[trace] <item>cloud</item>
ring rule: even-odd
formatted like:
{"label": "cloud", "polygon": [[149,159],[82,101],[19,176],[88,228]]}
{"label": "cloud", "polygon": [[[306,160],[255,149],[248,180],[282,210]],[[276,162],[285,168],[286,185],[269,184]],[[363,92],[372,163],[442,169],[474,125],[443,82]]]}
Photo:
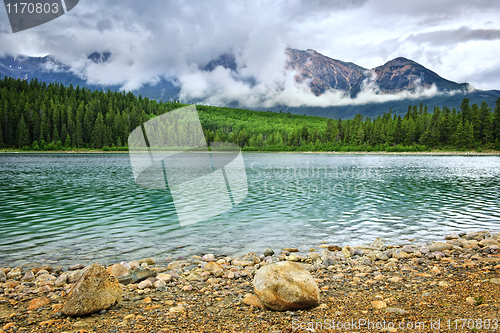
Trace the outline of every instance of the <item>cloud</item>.
{"label": "cloud", "polygon": [[[318,96],[313,93],[309,86],[310,80],[306,80],[300,83],[296,82],[295,77],[298,73],[294,71],[283,71],[274,77],[269,76],[267,81],[262,81],[253,86],[241,80],[237,74],[220,66],[211,72],[196,70],[180,78],[181,86],[180,97],[181,101],[194,101],[201,104],[216,105],[220,106],[227,105],[235,105],[239,107],[270,108],[281,105],[292,107],[299,107],[303,106],[318,107],[353,105],[360,105],[370,103],[379,103],[409,99],[431,98],[444,92],[439,92],[435,84],[427,88],[421,87],[418,81],[414,83],[415,89],[404,91],[394,94],[385,94],[381,92],[380,88],[375,82],[375,73],[371,71],[372,75],[363,82],[361,90],[354,98],[342,90],[331,89]],[[453,94],[456,92],[449,92],[445,94]]]}
{"label": "cloud", "polygon": [[405,38],[406,41],[422,44],[427,44],[435,46],[453,45],[470,41],[485,40],[487,41],[500,40],[500,29],[471,29],[468,27],[463,26],[458,29],[450,30],[441,30],[416,34],[413,34]]}
{"label": "cloud", "polygon": [[[131,0],[88,0],[81,2],[68,14],[39,27],[15,34],[11,32],[5,12],[0,11],[0,55],[19,55],[42,56],[50,54],[71,68],[74,73],[94,84],[119,85],[121,89],[134,90],[146,84],[153,84],[163,78],[179,78],[182,95],[216,101],[233,100],[237,97],[254,104],[274,101],[286,103],[285,96],[292,103],[320,104],[330,102],[343,103],[348,100],[332,90],[318,100],[310,96],[306,86],[295,87],[294,81],[283,73],[284,48],[313,49],[329,57],[355,63],[366,68],[372,68],[399,56],[410,58],[448,79],[459,81],[471,80],[478,88],[498,88],[498,79],[489,73],[495,72],[500,46],[498,42],[500,5],[498,1],[479,0],[472,2],[458,2],[453,0],[408,2],[392,0],[341,0],[239,1],[219,0],[208,2],[197,2],[185,0],[139,2]],[[234,53],[238,67],[238,75],[218,70],[212,73],[200,73],[198,69],[225,53]],[[112,52],[113,60],[105,64],[96,64],[85,58],[93,52]],[[367,92],[366,100],[388,97]],[[244,79],[251,78],[255,84],[249,85]]]}

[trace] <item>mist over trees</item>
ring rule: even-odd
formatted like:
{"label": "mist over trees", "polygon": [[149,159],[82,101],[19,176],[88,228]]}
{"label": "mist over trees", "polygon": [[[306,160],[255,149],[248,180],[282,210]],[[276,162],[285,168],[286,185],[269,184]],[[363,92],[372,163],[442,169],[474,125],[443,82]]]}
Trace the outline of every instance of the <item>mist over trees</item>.
{"label": "mist over trees", "polygon": [[[500,97],[493,108],[486,103],[470,105],[469,100],[464,98],[458,110],[445,107],[435,107],[431,113],[425,105],[410,105],[404,116],[396,116],[390,110],[374,119],[366,118],[359,114],[348,120],[335,120],[317,117],[199,105],[196,106],[207,141],[233,142],[246,150],[281,151],[419,151],[431,148],[444,148],[454,150],[476,148],[487,148],[500,149]],[[185,105],[177,102],[159,102],[124,92],[97,91],[54,83],[48,84],[35,80],[28,81],[4,77],[0,82],[0,147],[30,150],[65,150],[79,148],[111,150],[127,150],[128,135],[136,127],[157,116]]]}

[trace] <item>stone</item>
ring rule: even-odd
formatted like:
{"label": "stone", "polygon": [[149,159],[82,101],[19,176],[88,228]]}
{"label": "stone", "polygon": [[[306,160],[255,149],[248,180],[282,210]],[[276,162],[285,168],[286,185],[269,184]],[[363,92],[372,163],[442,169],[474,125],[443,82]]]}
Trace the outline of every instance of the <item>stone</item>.
{"label": "stone", "polygon": [[69,269],[71,271],[79,270],[85,268],[85,265],[81,264],[74,264],[76,265],[69,266],[68,270]]}
{"label": "stone", "polygon": [[341,253],[345,256],[343,257],[349,258],[354,254],[351,251],[352,248],[348,246],[346,246],[342,248]]}
{"label": "stone", "polygon": [[203,262],[204,261],[210,262],[215,261],[215,256],[212,254],[205,254],[202,258]]}
{"label": "stone", "polygon": [[384,311],[387,313],[404,314],[408,313],[408,311],[401,308],[392,307],[389,307],[384,309]]}
{"label": "stone", "polygon": [[447,243],[439,242],[435,243],[433,243],[433,244],[429,246],[429,251],[432,252],[450,250],[452,247],[452,245]]}
{"label": "stone", "polygon": [[319,260],[320,256],[319,253],[313,252],[311,253],[310,254],[309,252],[308,257],[314,261]]}
{"label": "stone", "polygon": [[244,260],[235,259],[230,263],[234,266],[240,266],[244,267],[249,266],[253,266],[253,262]]}
{"label": "stone", "polygon": [[453,240],[461,238],[454,232],[449,235],[445,237],[445,240]]}
{"label": "stone", "polygon": [[264,256],[266,257],[274,255],[274,251],[270,248],[266,248],[263,253]]}
{"label": "stone", "polygon": [[284,250],[282,251],[293,252],[298,252],[300,251],[296,248],[285,248],[281,250]]}
{"label": "stone", "polygon": [[67,282],[70,283],[76,283],[80,278],[83,275],[84,271],[85,270],[74,270],[76,271],[69,272],[67,278]]}
{"label": "stone", "polygon": [[372,301],[371,304],[374,309],[382,309],[387,307],[387,306],[386,302],[382,301]]}
{"label": "stone", "polygon": [[242,302],[247,305],[256,307],[264,310],[268,310],[267,306],[259,299],[259,297],[253,294],[246,294]]}
{"label": "stone", "polygon": [[18,279],[22,276],[23,272],[23,271],[22,267],[16,267],[7,273],[6,277],[8,278],[6,279]]}
{"label": "stone", "polygon": [[401,281],[402,279],[399,277],[395,276],[390,278],[389,279],[390,282],[397,283]]}
{"label": "stone", "polygon": [[158,280],[161,280],[165,282],[168,282],[172,280],[172,276],[169,274],[161,273],[156,276],[157,281]]}
{"label": "stone", "polygon": [[138,284],[138,288],[141,289],[152,288],[153,286],[152,282],[148,279],[142,281]]}
{"label": "stone", "polygon": [[401,251],[402,251],[406,253],[414,253],[415,251],[412,246],[408,245],[404,245],[401,249]]}
{"label": "stone", "polygon": [[66,283],[67,285],[68,273],[66,272],[62,274],[55,280],[54,285],[56,287],[63,287]]}
{"label": "stone", "polygon": [[496,284],[500,284],[500,278],[493,278],[489,280],[490,282]]}
{"label": "stone", "polygon": [[149,266],[152,266],[156,264],[156,262],[154,258],[143,258],[145,259],[140,259],[138,262],[139,266],[140,266],[144,263],[145,263]]}
{"label": "stone", "polygon": [[328,245],[326,248],[330,251],[334,252],[339,251],[343,250],[342,249],[340,246],[336,245]]}
{"label": "stone", "polygon": [[134,260],[134,261],[129,262],[128,265],[130,268],[131,269],[136,269],[140,267],[140,266],[138,262]]}
{"label": "stone", "polygon": [[150,277],[156,277],[157,273],[155,270],[152,270],[148,268],[142,267],[137,267],[139,268],[129,270],[129,275],[131,278],[131,283],[136,283],[144,280]]}
{"label": "stone", "polygon": [[466,304],[469,305],[476,305],[476,301],[474,297],[467,297],[466,300]]}
{"label": "stone", "polygon": [[387,247],[384,243],[380,238],[378,238],[371,244],[370,248],[374,250],[380,251],[384,251]]}
{"label": "stone", "polygon": [[108,274],[103,266],[93,264],[85,268],[83,275],[73,287],[67,296],[65,303],[63,304],[62,313],[69,316],[82,316],[98,312],[106,309],[120,301],[122,297],[123,291],[116,278]]}
{"label": "stone", "polygon": [[449,287],[449,284],[445,281],[440,281],[438,284],[439,286],[445,288]]}
{"label": "stone", "polygon": [[487,246],[499,246],[500,244],[496,239],[492,238],[485,238],[479,242],[480,245],[484,247]]}
{"label": "stone", "polygon": [[299,264],[294,262],[285,261],[264,266],[257,271],[254,278],[253,283],[254,288],[257,295],[260,299],[268,308],[279,311],[305,309],[318,306],[320,303],[320,291],[312,275]]}
{"label": "stone", "polygon": [[23,282],[30,282],[34,280],[35,280],[35,276],[32,271],[27,271],[29,272],[26,272],[24,276],[21,280]]}
{"label": "stone", "polygon": [[182,306],[175,306],[177,307],[172,307],[168,310],[171,312],[175,313],[184,312],[185,310],[186,309]]}
{"label": "stone", "polygon": [[6,275],[3,270],[4,269],[0,269],[0,283],[3,283],[7,280]]}
{"label": "stone", "polygon": [[34,282],[37,286],[50,285],[54,285],[55,281],[56,281],[56,277],[50,274],[42,274],[37,277]]}
{"label": "stone", "polygon": [[245,261],[249,261],[254,263],[252,264],[256,264],[260,263],[260,259],[259,258],[255,253],[251,252],[241,257],[241,260]]}
{"label": "stone", "polygon": [[121,264],[115,264],[111,266],[106,268],[106,270],[108,273],[116,278],[120,278],[119,277],[128,275],[130,270],[129,268],[120,263]]}
{"label": "stone", "polygon": [[50,299],[49,299],[45,297],[41,297],[31,300],[28,306],[28,310],[36,310],[47,305],[51,303]]}

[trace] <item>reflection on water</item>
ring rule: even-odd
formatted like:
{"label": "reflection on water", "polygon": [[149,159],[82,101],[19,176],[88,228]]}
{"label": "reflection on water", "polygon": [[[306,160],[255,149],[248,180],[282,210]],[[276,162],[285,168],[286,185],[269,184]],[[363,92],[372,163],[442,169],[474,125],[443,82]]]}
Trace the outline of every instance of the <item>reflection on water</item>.
{"label": "reflection on water", "polygon": [[261,251],[266,247],[296,247],[307,249],[324,241],[338,245],[367,243],[378,237],[386,239],[391,243],[403,242],[410,238],[419,241],[435,240],[452,231],[499,230],[500,216],[500,158],[496,156],[419,156],[385,155],[272,154],[245,153],[244,156],[250,193],[241,204],[225,213],[209,220],[181,228],[171,199],[165,190],[146,190],[135,185],[127,154],[0,154],[0,161],[0,254],[0,264],[12,265],[29,262],[56,261],[61,264],[96,261],[104,263],[152,256],[158,260],[208,252],[237,255],[250,251]]}

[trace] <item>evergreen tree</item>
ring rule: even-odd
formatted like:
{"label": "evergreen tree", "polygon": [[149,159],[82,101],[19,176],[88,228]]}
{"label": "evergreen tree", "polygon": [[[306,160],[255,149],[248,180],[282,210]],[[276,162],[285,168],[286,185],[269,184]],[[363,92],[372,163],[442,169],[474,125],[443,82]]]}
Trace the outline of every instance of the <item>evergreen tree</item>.
{"label": "evergreen tree", "polygon": [[500,97],[496,102],[496,107],[494,111],[493,120],[493,133],[494,139],[500,139]]}
{"label": "evergreen tree", "polygon": [[102,114],[99,112],[96,118],[95,123],[93,127],[92,138],[91,143],[93,147],[93,148],[100,149],[103,147],[103,142],[105,138],[105,132],[103,118]]}
{"label": "evergreen tree", "polygon": [[17,147],[22,148],[29,145],[30,144],[29,135],[29,131],[25,121],[24,114],[21,114],[21,116],[17,129]]}

